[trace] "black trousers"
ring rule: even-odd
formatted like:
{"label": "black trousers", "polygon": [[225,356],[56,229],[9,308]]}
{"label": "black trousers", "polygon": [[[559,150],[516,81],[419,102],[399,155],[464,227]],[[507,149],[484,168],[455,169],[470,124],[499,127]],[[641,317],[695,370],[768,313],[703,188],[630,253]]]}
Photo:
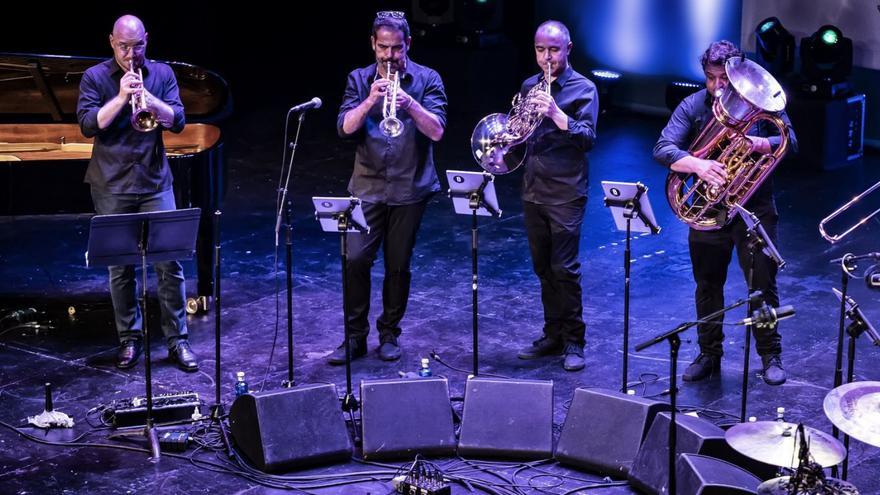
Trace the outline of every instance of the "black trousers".
{"label": "black trousers", "polygon": [[368,315],[370,307],[371,272],[379,247],[383,247],[385,271],[382,296],[383,310],[376,324],[382,342],[399,336],[401,332],[399,325],[405,313],[409,295],[411,276],[410,266],[417,233],[429,199],[417,203],[397,206],[371,203],[362,203],[366,220],[371,229],[369,233],[349,234],[347,245],[347,303],[348,309],[346,317],[350,337],[354,339],[365,339],[370,330]]}
{"label": "black trousers", "polygon": [[572,202],[560,205],[543,205],[524,201],[524,219],[534,270],[540,281],[542,301],[545,321],[543,331],[546,337],[584,347],[585,326],[583,316],[581,277],[579,254],[579,243],[585,208],[586,198],[581,198]]}
{"label": "black trousers", "polygon": [[[701,319],[725,306],[724,287],[734,247],[737,253],[737,259],[747,283],[749,270],[752,265],[745,222],[738,216],[731,224],[717,231],[699,231],[691,229],[689,235],[689,246],[694,278],[696,285],[695,297],[697,316]],[[752,288],[763,292],[765,302],[772,307],[778,307],[779,299],[776,281],[778,266],[758,249],[755,254]],[[723,316],[710,323],[698,325],[698,335],[701,352],[717,356],[722,356],[724,335],[722,324]],[[775,325],[771,328],[753,327],[757,351],[760,356],[781,353],[781,337]],[[776,245],[778,215],[771,213],[759,217],[769,237]],[[761,303],[752,303],[749,312],[754,311]],[[738,320],[742,314],[734,311],[734,315]]]}

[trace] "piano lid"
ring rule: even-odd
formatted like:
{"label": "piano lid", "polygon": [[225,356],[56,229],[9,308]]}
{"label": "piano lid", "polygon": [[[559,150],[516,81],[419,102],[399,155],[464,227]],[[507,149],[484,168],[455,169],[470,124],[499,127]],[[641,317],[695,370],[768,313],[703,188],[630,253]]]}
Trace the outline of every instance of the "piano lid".
{"label": "piano lid", "polygon": [[[109,58],[17,53],[0,53],[0,122],[76,122],[75,112],[80,81],[86,69]],[[202,122],[215,123],[228,116],[232,107],[231,95],[226,81],[216,73],[197,66],[179,62],[163,62],[171,66],[175,73],[188,122]]]}

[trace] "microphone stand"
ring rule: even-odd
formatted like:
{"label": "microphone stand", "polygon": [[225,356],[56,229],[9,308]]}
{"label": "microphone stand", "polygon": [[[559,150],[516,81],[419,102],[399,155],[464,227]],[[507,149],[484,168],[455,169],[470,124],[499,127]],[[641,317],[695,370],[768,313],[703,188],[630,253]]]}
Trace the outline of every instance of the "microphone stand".
{"label": "microphone stand", "polygon": [[[856,268],[855,259],[854,255],[847,253],[840,259],[841,277],[841,288],[838,336],[835,361],[834,383],[832,388],[836,388],[842,385],[843,348],[845,336],[846,304],[849,278],[854,277],[853,272]],[[840,431],[836,425],[832,425],[832,434],[836,439],[839,438]],[[838,466],[832,466],[832,477],[838,477]],[[844,439],[845,447],[848,447],[848,436],[844,435]],[[843,464],[846,466],[846,459]]]}
{"label": "microphone stand", "polygon": [[[749,254],[749,267],[747,277],[747,286],[748,294],[753,294],[754,276],[756,257],[756,252],[760,250],[776,263],[779,269],[784,268],[785,262],[781,257],[761,224],[760,219],[752,212],[744,208],[738,204],[734,204],[734,208],[738,211],[746,224]],[[745,334],[744,357],[741,397],[741,408],[740,423],[746,423],[747,396],[749,381],[750,349],[752,334],[752,325],[745,325]],[[751,316],[751,303],[747,309],[747,318]]]}
{"label": "microphone stand", "polygon": [[668,440],[668,488],[667,493],[676,494],[676,478],[675,471],[677,427],[676,422],[677,382],[677,360],[681,341],[678,334],[703,322],[712,320],[735,308],[748,303],[760,296],[761,292],[756,292],[747,299],[740,300],[705,317],[701,320],[682,323],[673,329],[635,346],[636,353],[666,340],[670,343],[670,422]]}
{"label": "microphone stand", "polygon": [[285,265],[286,287],[287,332],[288,348],[287,356],[288,366],[287,379],[282,382],[283,387],[289,388],[295,385],[293,373],[294,366],[293,357],[293,307],[292,302],[293,278],[292,239],[293,235],[291,218],[292,214],[292,203],[288,197],[289,187],[293,162],[305,114],[305,111],[299,113],[297,128],[294,140],[289,146],[291,150],[289,162],[286,167],[286,175],[282,168],[282,173],[285,177],[283,186],[280,191],[280,197],[277,204],[278,210],[276,217],[275,232],[275,249],[279,247],[279,235],[282,225],[282,215],[284,219],[286,261]]}

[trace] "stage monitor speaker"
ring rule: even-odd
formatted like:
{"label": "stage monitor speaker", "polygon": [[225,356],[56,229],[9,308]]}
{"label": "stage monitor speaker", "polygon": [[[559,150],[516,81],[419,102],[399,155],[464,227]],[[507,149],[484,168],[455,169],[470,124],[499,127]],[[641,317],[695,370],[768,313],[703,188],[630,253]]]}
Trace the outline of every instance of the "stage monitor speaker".
{"label": "stage monitor speaker", "polygon": [[739,495],[756,494],[758,487],[763,481],[749,472],[731,463],[711,457],[695,454],[680,454],[676,461],[676,474],[677,492],[684,495]]}
{"label": "stage monitor speaker", "polygon": [[413,379],[365,380],[361,382],[363,458],[369,460],[405,457],[411,458],[416,454],[440,456],[455,454],[456,443],[448,385],[446,378],[417,378]]}
{"label": "stage monitor speaker", "polygon": [[236,398],[230,410],[229,417],[230,430],[238,448],[253,465],[263,472],[275,472],[288,469],[350,459],[352,448],[351,442],[343,416],[335,384],[311,384],[290,388],[244,395]]}
{"label": "stage monitor speaker", "polygon": [[625,478],[630,470],[641,445],[656,414],[671,409],[667,403],[631,396],[605,389],[577,388],[574,393],[556,448],[555,457],[562,463],[607,475]]}
{"label": "stage monitor speaker", "polygon": [[[668,411],[657,414],[637,455],[628,476],[630,483],[635,487],[645,493],[656,495],[667,492],[668,476],[668,445],[670,417]],[[676,414],[677,431],[677,454],[688,453],[720,457],[729,449],[724,438],[724,431],[709,421],[683,414]]]}
{"label": "stage monitor speaker", "polygon": [[553,449],[553,382],[549,381],[472,377],[467,380],[458,450],[459,455],[466,455],[530,459],[551,458]]}

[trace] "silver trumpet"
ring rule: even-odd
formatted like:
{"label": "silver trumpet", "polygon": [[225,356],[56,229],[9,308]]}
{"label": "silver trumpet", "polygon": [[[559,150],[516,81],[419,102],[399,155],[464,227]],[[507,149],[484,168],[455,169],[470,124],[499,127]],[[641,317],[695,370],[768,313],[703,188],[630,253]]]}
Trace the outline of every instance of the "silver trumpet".
{"label": "silver trumpet", "polygon": [[392,74],[390,61],[386,66],[386,76],[390,81],[385,91],[382,110],[383,114],[383,119],[380,123],[380,130],[385,135],[393,138],[398,136],[402,133],[404,126],[401,120],[396,117],[396,100],[400,84],[398,72]]}
{"label": "silver trumpet", "polygon": [[[147,107],[145,92],[143,84],[143,77],[142,70],[138,68],[137,73],[141,81],[141,89],[131,96],[130,102],[132,110],[131,120],[131,124],[134,129],[141,132],[149,132],[157,129],[159,125],[157,115]],[[135,73],[133,69],[134,65],[132,64],[129,72]]]}
{"label": "silver trumpet", "polygon": [[841,240],[879,214],[880,214],[880,208],[863,217],[838,234],[829,234],[826,229],[826,225],[832,220],[845,212],[851,208],[880,187],[880,182],[878,182],[852,199],[830,214],[821,220],[818,227],[820,234],[824,239],[833,244]]}

